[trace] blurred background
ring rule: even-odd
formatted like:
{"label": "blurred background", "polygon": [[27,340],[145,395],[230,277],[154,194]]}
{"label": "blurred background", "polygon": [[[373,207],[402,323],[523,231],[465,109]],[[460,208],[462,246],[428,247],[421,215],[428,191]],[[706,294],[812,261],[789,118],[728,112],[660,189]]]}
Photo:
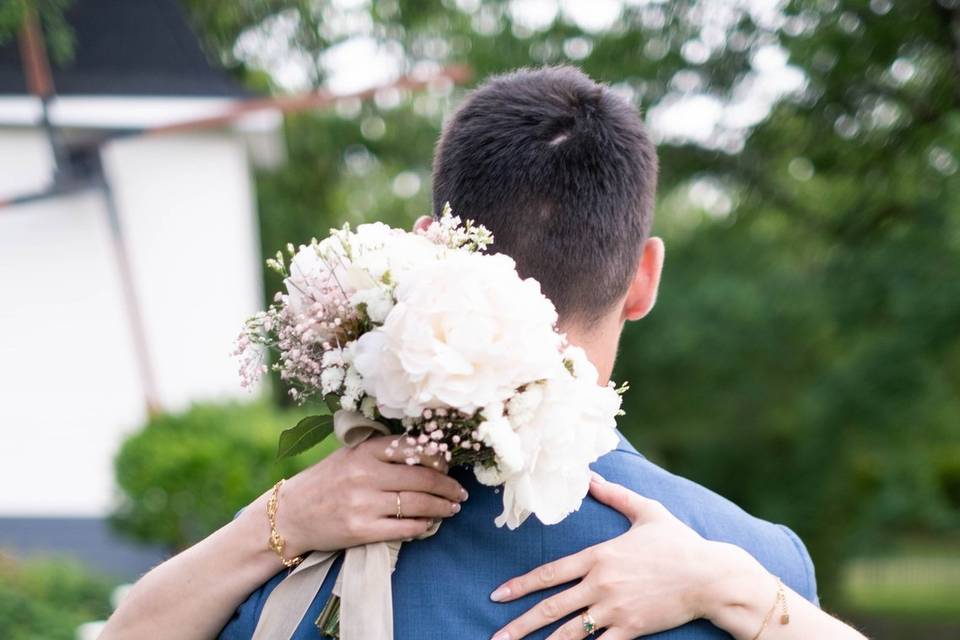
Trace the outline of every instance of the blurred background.
{"label": "blurred background", "polygon": [[662,170],[656,230],[667,242],[667,261],[658,309],[624,335],[615,379],[632,382],[621,427],[647,457],[736,501],[756,515],[789,525],[803,537],[816,563],[823,604],[879,639],[960,638],[960,0],[541,0],[416,2],[404,0],[0,0],[0,637],[14,639],[91,637],[125,582],[216,528],[273,482],[317,460],[323,451],[275,464],[275,437],[299,415],[268,384],[253,394],[241,391],[230,351],[242,321],[280,286],[260,258],[347,221],[381,220],[405,226],[430,209],[430,155],[444,119],[470,87],[490,74],[522,66],[571,63],[625,95],[641,109],[659,146]]}

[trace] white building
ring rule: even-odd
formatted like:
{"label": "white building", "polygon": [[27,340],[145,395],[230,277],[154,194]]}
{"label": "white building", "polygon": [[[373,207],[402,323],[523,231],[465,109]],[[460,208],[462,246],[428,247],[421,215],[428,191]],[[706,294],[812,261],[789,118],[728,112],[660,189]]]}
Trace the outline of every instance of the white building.
{"label": "white building", "polygon": [[[83,0],[68,15],[78,42],[73,62],[52,72],[57,95],[50,107],[50,121],[62,134],[67,162],[80,176],[102,174],[112,191],[123,236],[113,233],[104,191],[92,180],[90,188],[0,209],[0,518],[48,516],[100,517],[108,511],[114,497],[112,459],[124,435],[144,424],[148,395],[164,410],[181,410],[196,401],[247,396],[239,387],[235,361],[228,355],[243,320],[262,305],[259,251],[251,160],[277,160],[279,112],[233,125],[172,134],[112,137],[119,133],[220,114],[248,96],[222,73],[210,66],[173,0]],[[49,188],[55,172],[54,154],[42,125],[40,102],[28,94],[15,44],[0,49],[0,201]],[[136,300],[125,296],[122,255],[116,251],[121,236]],[[137,351],[137,313],[141,319],[144,359]]]}

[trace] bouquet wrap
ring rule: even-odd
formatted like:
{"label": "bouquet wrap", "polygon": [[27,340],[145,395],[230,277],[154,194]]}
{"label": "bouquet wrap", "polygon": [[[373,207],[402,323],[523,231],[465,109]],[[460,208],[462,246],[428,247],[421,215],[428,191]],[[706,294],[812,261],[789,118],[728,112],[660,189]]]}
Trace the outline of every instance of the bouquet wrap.
{"label": "bouquet wrap", "polygon": [[[253,640],[275,640],[291,638],[323,584],[337,556],[343,551],[344,561],[332,593],[340,599],[339,622],[339,637],[343,640],[393,640],[392,578],[402,541],[389,541],[369,544],[337,551],[313,551],[272,591],[265,604],[253,636]],[[375,435],[389,435],[390,431],[386,426],[370,419],[355,411],[338,410],[334,415],[334,434],[344,446],[354,447]],[[440,528],[438,523],[420,537],[431,537]]]}

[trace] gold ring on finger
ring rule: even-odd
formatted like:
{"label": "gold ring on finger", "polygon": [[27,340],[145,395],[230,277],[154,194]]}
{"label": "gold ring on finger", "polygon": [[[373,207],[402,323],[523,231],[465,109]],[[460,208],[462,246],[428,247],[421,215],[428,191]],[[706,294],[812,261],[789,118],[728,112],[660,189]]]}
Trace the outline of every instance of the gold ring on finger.
{"label": "gold ring on finger", "polygon": [[403,519],[404,517],[401,506],[401,496],[400,492],[396,492],[396,519]]}
{"label": "gold ring on finger", "polygon": [[581,615],[581,624],[584,632],[588,635],[592,634],[597,630],[597,625],[594,619],[587,609]]}

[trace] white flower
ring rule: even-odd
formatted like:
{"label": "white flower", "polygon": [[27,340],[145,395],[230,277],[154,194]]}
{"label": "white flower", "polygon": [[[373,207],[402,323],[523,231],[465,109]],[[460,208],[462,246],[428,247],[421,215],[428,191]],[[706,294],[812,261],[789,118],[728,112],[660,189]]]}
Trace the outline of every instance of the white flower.
{"label": "white flower", "polygon": [[543,393],[541,385],[537,384],[532,384],[527,386],[523,392],[517,394],[510,399],[507,404],[507,412],[511,423],[515,429],[529,423],[534,417],[536,411],[543,399]]}
{"label": "white flower", "polygon": [[483,225],[475,225],[470,221],[463,225],[460,216],[453,216],[448,202],[444,207],[441,217],[432,221],[426,229],[416,232],[436,243],[452,248],[465,248],[469,250],[478,250],[488,247],[493,241],[493,236]]}
{"label": "white flower", "polygon": [[484,466],[476,465],[473,469],[476,479],[482,484],[495,487],[504,483],[504,476],[496,466]]}
{"label": "white flower", "polygon": [[321,390],[324,395],[339,391],[344,378],[344,369],[337,367],[330,367],[323,370],[321,374]]}
{"label": "white flower", "polygon": [[330,367],[337,367],[344,366],[345,363],[343,350],[335,347],[324,352],[321,359],[321,366],[325,368]]}
{"label": "white flower", "polygon": [[[355,263],[365,268],[376,281],[385,283],[389,281],[400,282],[406,273],[435,260],[445,251],[420,235],[393,229],[388,239],[375,252],[365,248],[360,255],[355,257]],[[361,225],[358,229],[358,236],[362,238],[369,225]]]}
{"label": "white flower", "polygon": [[326,263],[317,253],[317,248],[313,246],[301,246],[299,250],[291,260],[289,271],[289,276],[284,281],[287,292],[287,303],[294,312],[299,314],[306,310],[330,284],[331,272]]}
{"label": "white flower", "polygon": [[518,472],[524,468],[524,453],[521,441],[508,420],[503,416],[503,403],[495,403],[485,408],[482,414],[485,420],[476,428],[482,442],[494,450],[500,472],[505,477]]}
{"label": "white flower", "polygon": [[544,524],[555,524],[578,509],[589,488],[590,474],[589,464],[617,446],[618,438],[615,428],[615,417],[620,405],[620,396],[611,388],[596,385],[596,379],[576,378],[564,371],[540,384],[543,397],[529,422],[519,427],[516,432],[524,451],[525,467],[519,472],[506,477],[503,492],[504,511],[496,520],[496,525],[515,529],[532,513]]}
{"label": "white flower", "polygon": [[343,381],[344,391],[344,395],[354,400],[354,403],[362,395],[363,389],[363,382],[361,377],[354,366],[350,366],[347,371]]}
{"label": "white flower", "polygon": [[346,343],[341,349],[341,356],[345,365],[349,365],[353,364],[355,354],[356,340]]}
{"label": "white flower", "polygon": [[363,378],[365,392],[376,397],[381,412],[385,417],[421,416],[423,409],[447,406],[471,413],[492,403],[505,401],[522,385],[548,377],[558,367],[561,339],[553,327],[557,315],[550,301],[543,296],[535,279],[521,280],[511,259],[503,255],[489,255],[456,251],[411,272],[399,282],[395,291],[397,303],[382,326],[361,336],[356,343],[355,364]]}
{"label": "white flower", "polygon": [[563,359],[572,365],[572,373],[574,377],[583,379],[596,384],[599,378],[599,374],[596,368],[587,356],[586,352],[580,347],[573,345],[568,345],[563,352]]}
{"label": "white flower", "polygon": [[381,286],[375,286],[370,288],[360,290],[353,294],[350,299],[350,303],[355,307],[359,307],[361,304],[365,305],[367,316],[371,321],[381,325],[394,306],[394,300],[391,291]]}
{"label": "white flower", "polygon": [[445,250],[419,235],[392,228],[380,222],[358,225],[355,232],[340,232],[321,243],[321,255],[327,256],[334,266],[334,274],[348,289],[348,294],[370,288],[377,288],[401,281],[407,272],[433,261]]}
{"label": "white flower", "polygon": [[370,396],[365,396],[361,402],[360,406],[360,410],[363,415],[369,419],[373,420],[376,416],[376,400]]}

